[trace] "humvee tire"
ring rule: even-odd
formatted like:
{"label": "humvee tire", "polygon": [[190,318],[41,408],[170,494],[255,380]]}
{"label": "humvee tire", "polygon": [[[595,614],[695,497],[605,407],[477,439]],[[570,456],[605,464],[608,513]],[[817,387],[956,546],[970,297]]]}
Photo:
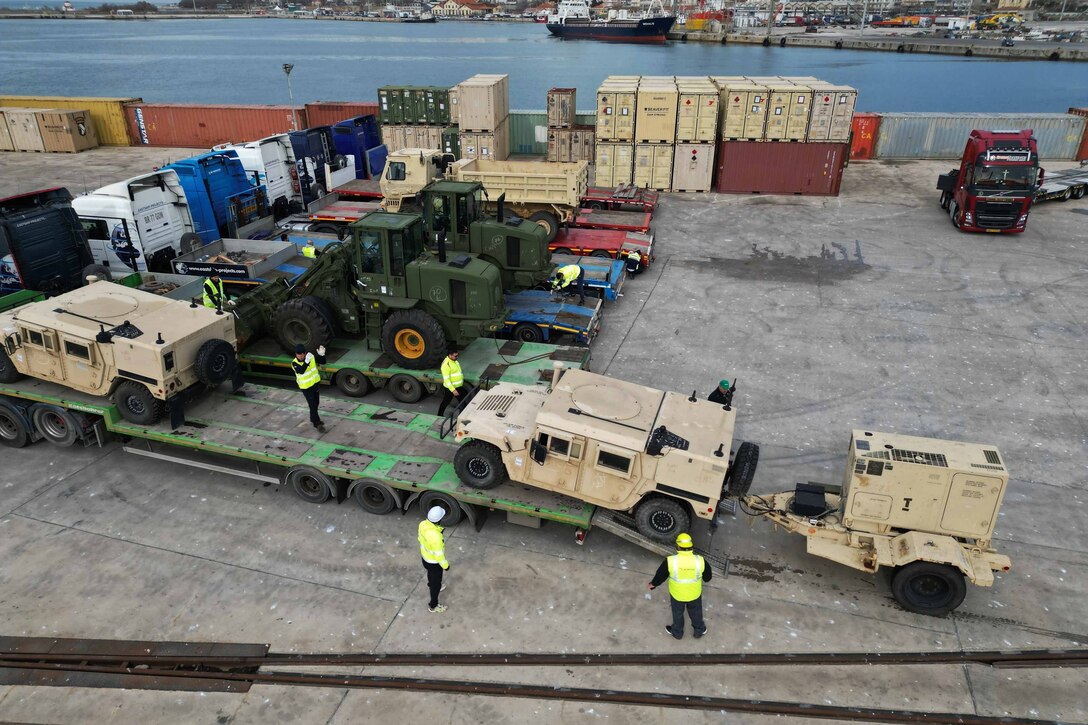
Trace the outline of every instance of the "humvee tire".
{"label": "humvee tire", "polygon": [[302,344],[307,351],[313,351],[320,345],[330,346],[334,333],[326,315],[319,305],[316,298],[307,296],[301,298],[289,300],[279,307],[274,314],[272,322],[273,334],[285,351],[293,354],[296,344]]}
{"label": "humvee tire", "polygon": [[0,347],[0,383],[14,383],[22,378],[23,374],[18,371],[5,350]]}
{"label": "humvee tire", "polygon": [[418,370],[436,369],[447,354],[447,342],[444,330],[434,317],[420,309],[395,310],[384,323],[382,333],[383,350],[392,357],[397,364],[407,369]]}
{"label": "humvee tire", "polygon": [[230,378],[235,362],[234,348],[226,341],[222,339],[211,339],[204,342],[197,351],[194,371],[198,379],[206,385],[214,387]]}
{"label": "humvee tire", "polygon": [[728,496],[739,499],[747,495],[750,489],[758,463],[759,455],[759,445],[749,442],[742,442],[727,474],[726,492]]}
{"label": "humvee tire", "polygon": [[917,561],[898,568],[893,575],[891,586],[893,597],[905,609],[912,612],[932,616],[943,617],[958,607],[964,600],[966,593],[966,585],[962,572],[952,566],[922,561]]}
{"label": "humvee tire", "polygon": [[142,425],[151,425],[158,422],[166,411],[164,402],[155,398],[143,384],[130,381],[124,381],[118,385],[113,395],[113,400],[119,409],[121,416],[130,422]]}
{"label": "humvee tire", "polygon": [[81,273],[81,279],[85,285],[88,276],[94,276],[101,280],[108,281],[112,281],[112,274],[108,267],[100,264],[92,264],[86,266]]}
{"label": "humvee tire", "polygon": [[639,533],[653,540],[670,544],[674,543],[678,534],[689,531],[691,519],[690,515],[683,505],[676,500],[662,496],[654,495],[646,498],[638,505],[635,511],[635,521]]}
{"label": "humvee tire", "polygon": [[495,488],[507,480],[507,474],[499,449],[494,445],[481,441],[470,441],[459,448],[455,454],[454,461],[455,470],[461,481],[470,487],[482,490]]}

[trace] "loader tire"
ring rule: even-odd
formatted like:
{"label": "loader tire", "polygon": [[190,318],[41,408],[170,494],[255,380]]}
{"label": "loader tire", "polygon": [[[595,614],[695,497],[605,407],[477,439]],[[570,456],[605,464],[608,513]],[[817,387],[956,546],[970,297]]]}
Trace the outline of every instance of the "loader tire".
{"label": "loader tire", "polygon": [[330,346],[334,333],[330,319],[317,298],[308,296],[284,302],[273,316],[272,325],[275,337],[286,352],[293,353],[296,345],[301,344],[308,352],[314,350],[320,345]]}
{"label": "loader tire", "polygon": [[448,344],[444,330],[435,318],[423,310],[415,309],[393,311],[384,324],[382,332],[383,350],[393,358],[397,364],[405,368],[415,370],[436,369],[446,355]]}

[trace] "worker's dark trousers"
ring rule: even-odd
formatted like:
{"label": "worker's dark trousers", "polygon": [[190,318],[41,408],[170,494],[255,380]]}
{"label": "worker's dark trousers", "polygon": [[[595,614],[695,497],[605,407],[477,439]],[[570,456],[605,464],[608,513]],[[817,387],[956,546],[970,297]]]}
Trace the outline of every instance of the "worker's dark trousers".
{"label": "worker's dark trousers", "polygon": [[300,390],[305,398],[309,408],[310,422],[315,426],[321,423],[318,412],[320,393],[320,389],[319,384],[306,389]]}
{"label": "worker's dark trousers", "polygon": [[684,629],[684,614],[685,608],[691,620],[693,631],[697,634],[705,633],[706,627],[703,618],[703,611],[701,597],[688,602],[680,602],[670,596],[673,620],[672,625],[672,632],[674,637],[682,636]]}
{"label": "worker's dark trousers", "polygon": [[429,595],[430,593],[429,607],[434,609],[438,604],[438,599],[441,588],[443,575],[443,569],[440,564],[428,562],[420,558],[427,572]]}
{"label": "worker's dark trousers", "polygon": [[[442,417],[447,407],[454,399],[453,393],[447,388],[443,386],[443,396],[437,413],[438,417]],[[458,404],[464,398],[465,392],[465,386],[463,385],[457,388],[458,397],[457,400]]]}
{"label": "worker's dark trousers", "polygon": [[579,275],[575,283],[577,286],[577,292],[579,296],[579,303],[584,305],[585,299],[585,269],[580,267]]}

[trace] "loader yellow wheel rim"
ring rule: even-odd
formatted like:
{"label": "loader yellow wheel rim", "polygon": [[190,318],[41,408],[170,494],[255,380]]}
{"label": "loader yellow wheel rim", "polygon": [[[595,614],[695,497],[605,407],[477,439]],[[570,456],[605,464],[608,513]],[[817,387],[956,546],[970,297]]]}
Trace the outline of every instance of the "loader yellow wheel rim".
{"label": "loader yellow wheel rim", "polygon": [[402,329],[395,334],[394,339],[394,343],[397,353],[408,359],[417,359],[424,354],[426,346],[424,339],[417,331],[409,329]]}

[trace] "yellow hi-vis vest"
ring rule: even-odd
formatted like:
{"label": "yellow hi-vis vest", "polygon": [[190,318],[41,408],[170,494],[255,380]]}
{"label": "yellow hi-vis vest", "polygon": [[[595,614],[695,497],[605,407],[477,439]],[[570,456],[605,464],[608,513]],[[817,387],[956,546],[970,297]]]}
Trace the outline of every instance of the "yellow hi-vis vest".
{"label": "yellow hi-vis vest", "polygon": [[299,388],[305,390],[319,383],[321,379],[316,360],[312,354],[307,353],[305,358],[306,368],[302,374],[296,373],[296,379]]}
{"label": "yellow hi-vis vest", "polygon": [[459,362],[453,360],[446,356],[441,365],[441,371],[443,378],[443,386],[452,392],[462,385],[464,381],[462,370]]}
{"label": "yellow hi-vis vest", "polygon": [[440,564],[445,570],[449,565],[444,553],[443,529],[429,520],[425,520],[419,523],[418,532],[418,540],[420,544],[421,557],[426,563]]}
{"label": "yellow hi-vis vest", "polygon": [[[225,297],[222,279],[216,284],[212,279],[208,278],[203,282],[203,302],[204,306],[215,309],[221,306],[225,303]],[[213,295],[218,298],[218,305],[213,299]]]}
{"label": "yellow hi-vis vest", "polygon": [[578,265],[573,264],[561,267],[557,269],[557,273],[562,276],[562,282],[559,286],[561,289],[567,287],[577,279],[580,273],[581,269]]}
{"label": "yellow hi-vis vest", "polygon": [[316,247],[308,245],[302,246],[302,255],[307,258],[314,259],[316,258]]}
{"label": "yellow hi-vis vest", "polygon": [[703,557],[692,552],[684,551],[667,558],[669,574],[668,587],[670,595],[673,599],[682,602],[693,601],[701,596],[702,580],[705,564]]}

